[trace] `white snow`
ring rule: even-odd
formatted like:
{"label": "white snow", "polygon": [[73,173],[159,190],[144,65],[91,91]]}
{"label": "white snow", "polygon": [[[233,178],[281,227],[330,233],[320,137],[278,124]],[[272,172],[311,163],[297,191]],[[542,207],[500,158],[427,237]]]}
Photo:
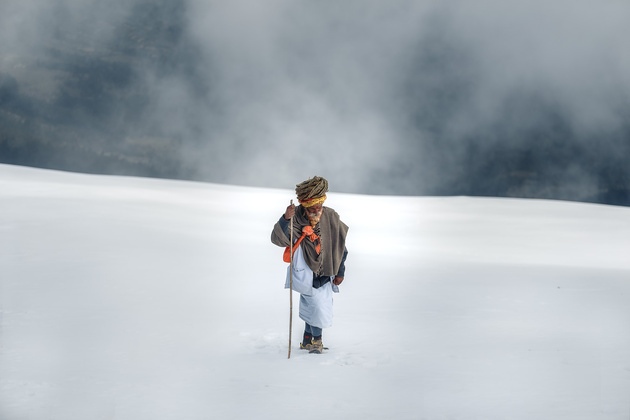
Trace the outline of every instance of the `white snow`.
{"label": "white snow", "polygon": [[349,226],[347,276],[335,301],[335,325],[323,333],[329,353],[311,356],[297,349],[304,324],[294,315],[292,359],[287,359],[289,292],[283,289],[285,270],[281,249],[270,244],[270,230],[294,195],[291,191],[148,179],[86,175],[0,165],[0,420],[275,419],[630,419],[630,208],[558,201],[454,197],[380,197],[330,193],[327,205],[336,209]]}

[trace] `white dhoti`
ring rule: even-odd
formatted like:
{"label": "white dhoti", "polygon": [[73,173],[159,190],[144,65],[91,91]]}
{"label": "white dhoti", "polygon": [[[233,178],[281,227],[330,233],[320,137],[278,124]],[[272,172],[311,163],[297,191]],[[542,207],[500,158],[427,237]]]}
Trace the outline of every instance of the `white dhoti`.
{"label": "white dhoti", "polygon": [[299,317],[311,326],[322,328],[327,328],[332,326],[333,316],[333,294],[331,283],[329,282],[319,288],[313,290],[313,295],[307,295],[301,294],[300,298],[299,313]]}
{"label": "white dhoti", "polygon": [[[313,271],[307,265],[300,245],[294,254],[293,263],[293,290],[301,294],[300,300],[299,313],[300,318],[310,325],[321,328],[326,328],[332,326],[333,314],[333,292],[338,293],[339,291],[338,287],[332,284],[333,277],[331,275],[331,281],[318,288],[312,288],[313,278]],[[290,265],[287,269],[287,276],[285,284],[285,288],[290,288],[291,272]]]}

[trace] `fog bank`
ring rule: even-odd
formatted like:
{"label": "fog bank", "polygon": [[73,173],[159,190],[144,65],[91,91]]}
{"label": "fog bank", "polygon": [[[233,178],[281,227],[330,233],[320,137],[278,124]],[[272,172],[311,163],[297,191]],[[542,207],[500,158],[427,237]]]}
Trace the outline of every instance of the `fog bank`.
{"label": "fog bank", "polygon": [[3,125],[0,147],[0,161],[73,170],[191,179],[269,187],[289,187],[315,174],[327,177],[335,191],[381,194],[441,195],[487,195],[555,198],[630,204],[630,171],[624,161],[630,150],[630,52],[625,45],[630,5],[623,2],[530,2],[398,1],[291,2],[138,0],[104,4],[85,0],[25,1],[9,0],[0,5],[0,119]]}

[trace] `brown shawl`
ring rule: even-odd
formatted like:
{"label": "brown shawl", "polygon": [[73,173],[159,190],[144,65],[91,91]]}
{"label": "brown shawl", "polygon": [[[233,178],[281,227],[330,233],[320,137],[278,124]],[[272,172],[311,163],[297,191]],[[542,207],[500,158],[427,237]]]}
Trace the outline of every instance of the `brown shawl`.
{"label": "brown shawl", "polygon": [[[345,249],[345,243],[348,227],[340,219],[339,215],[332,208],[324,207],[319,223],[314,228],[315,233],[321,238],[313,243],[307,236],[301,243],[305,259],[308,265],[315,274],[320,276],[324,275],[331,276],[335,276],[339,269]],[[302,228],[310,225],[305,209],[301,205],[296,208],[295,215],[293,221],[293,238],[295,242],[302,234]],[[278,221],[274,227],[271,236],[271,241],[276,245],[287,248],[290,244],[290,240],[285,234]],[[321,244],[321,250],[319,256],[315,249],[319,240]]]}

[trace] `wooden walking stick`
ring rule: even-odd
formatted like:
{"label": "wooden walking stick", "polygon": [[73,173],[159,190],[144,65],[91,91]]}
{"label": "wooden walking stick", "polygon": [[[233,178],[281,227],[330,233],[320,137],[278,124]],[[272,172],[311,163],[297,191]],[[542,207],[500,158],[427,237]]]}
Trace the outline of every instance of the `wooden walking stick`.
{"label": "wooden walking stick", "polygon": [[[289,332],[289,336],[288,357],[289,360],[291,356],[291,348],[292,326],[292,314],[293,310],[292,299],[292,285],[293,281],[292,277],[293,269],[293,215],[290,220],[290,280],[290,309]],[[291,205],[293,205],[293,201],[291,199]]]}

